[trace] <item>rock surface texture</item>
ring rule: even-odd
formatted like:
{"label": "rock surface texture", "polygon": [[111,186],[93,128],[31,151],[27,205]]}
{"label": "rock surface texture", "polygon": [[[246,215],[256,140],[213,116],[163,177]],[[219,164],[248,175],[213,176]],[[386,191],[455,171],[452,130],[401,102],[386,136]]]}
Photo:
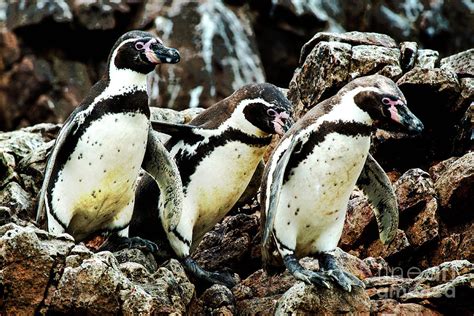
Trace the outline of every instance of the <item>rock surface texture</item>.
{"label": "rock surface texture", "polygon": [[[474,290],[474,155],[474,38],[469,30],[474,29],[474,9],[468,1],[350,1],[336,0],[301,1],[293,0],[253,1],[238,0],[108,1],[0,1],[0,188],[0,314],[45,314],[130,315],[189,314],[258,315],[325,313],[348,313],[413,315],[472,314]],[[61,125],[102,73],[109,49],[118,36],[133,28],[155,32],[167,44],[180,50],[182,61],[176,65],[161,65],[149,78],[150,104],[161,108],[152,108],[152,119],[185,124],[200,112],[246,83],[269,81],[283,88],[294,107],[295,120],[356,77],[377,73],[393,79],[404,93],[409,106],[425,125],[423,134],[415,137],[396,132],[376,131],[371,152],[388,173],[397,196],[400,214],[399,230],[392,244],[383,245],[379,240],[372,208],[361,191],[355,189],[350,199],[343,235],[334,255],[342,267],[364,281],[365,288],[346,293],[335,286],[328,291],[296,281],[287,271],[276,275],[268,275],[262,271],[260,247],[260,218],[256,177],[246,195],[224,220],[205,236],[193,256],[205,269],[231,271],[239,282],[231,289],[218,285],[203,284],[187,276],[179,261],[173,258],[163,258],[135,249],[124,249],[114,253],[96,251],[102,236],[91,242],[76,244],[69,235],[54,235],[42,230],[44,223],[34,223],[37,195],[42,182],[45,164]],[[300,263],[308,269],[319,269],[317,258],[303,258]]]}

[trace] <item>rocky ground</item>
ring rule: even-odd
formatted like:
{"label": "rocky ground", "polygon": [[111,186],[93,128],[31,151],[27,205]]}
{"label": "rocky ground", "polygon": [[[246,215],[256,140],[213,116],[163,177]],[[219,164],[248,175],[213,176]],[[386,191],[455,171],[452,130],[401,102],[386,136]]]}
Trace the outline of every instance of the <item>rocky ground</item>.
{"label": "rocky ground", "polygon": [[[3,314],[63,313],[86,314],[225,314],[322,313],[349,312],[415,314],[471,314],[474,310],[474,184],[473,126],[474,122],[474,57],[471,8],[467,1],[307,1],[225,1],[170,1],[156,2],[116,1],[100,6],[89,1],[43,1],[36,4],[0,1],[0,131],[0,175],[0,309]],[[406,97],[410,108],[426,124],[424,133],[417,137],[379,132],[373,137],[372,153],[388,173],[393,183],[400,207],[400,230],[393,243],[385,247],[380,242],[371,208],[363,194],[355,189],[350,201],[344,232],[337,253],[338,260],[345,268],[364,280],[367,289],[346,294],[337,288],[326,290],[305,285],[286,273],[271,278],[261,271],[259,215],[255,192],[206,236],[194,256],[207,269],[231,269],[242,280],[232,290],[218,285],[207,287],[189,279],[178,261],[157,262],[153,256],[137,249],[95,253],[83,244],[75,245],[70,236],[48,234],[33,223],[37,193],[41,184],[46,158],[62,122],[98,77],[111,44],[123,31],[137,27],[156,32],[170,45],[180,50],[184,61],[175,66],[162,66],[150,79],[150,103],[171,109],[154,109],[154,116],[184,124],[200,110],[225,96],[244,83],[267,80],[286,88],[297,118],[352,79],[363,75],[379,73],[395,80]],[[309,268],[317,268],[317,259],[305,258],[302,263]],[[333,33],[352,29],[378,31],[389,35],[360,32]]]}

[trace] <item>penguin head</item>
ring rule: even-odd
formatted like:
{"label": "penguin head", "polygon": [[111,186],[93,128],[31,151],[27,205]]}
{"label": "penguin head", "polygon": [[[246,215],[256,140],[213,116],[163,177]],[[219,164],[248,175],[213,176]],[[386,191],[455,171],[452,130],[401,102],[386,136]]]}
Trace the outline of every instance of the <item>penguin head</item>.
{"label": "penguin head", "polygon": [[112,64],[118,69],[128,69],[139,73],[146,74],[152,71],[157,64],[166,63],[176,63],[180,61],[180,53],[175,49],[164,46],[162,40],[150,33],[141,31],[130,31],[121,36],[116,42],[110,53],[109,60],[109,68]]}
{"label": "penguin head", "polygon": [[259,129],[268,134],[276,134],[283,135],[291,126],[293,122],[291,118],[291,112],[292,106],[290,102],[276,86],[266,83],[261,83],[257,84],[252,84],[242,87],[245,95],[243,113],[246,120]]}
{"label": "penguin head", "polygon": [[354,101],[358,107],[367,112],[374,122],[374,126],[387,130],[399,130],[400,127],[411,133],[421,133],[424,127],[422,122],[408,109],[404,95],[393,81],[386,77],[379,75],[371,75],[373,76],[362,77],[355,79],[345,87],[352,88],[357,91],[354,96]]}

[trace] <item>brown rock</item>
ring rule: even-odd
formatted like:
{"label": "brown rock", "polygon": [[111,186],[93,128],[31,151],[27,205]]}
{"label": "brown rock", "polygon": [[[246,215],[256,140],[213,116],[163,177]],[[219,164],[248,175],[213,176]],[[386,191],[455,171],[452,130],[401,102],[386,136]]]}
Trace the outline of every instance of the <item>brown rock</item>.
{"label": "brown rock", "polygon": [[470,261],[474,261],[474,236],[472,232],[474,228],[474,223],[473,222],[457,227],[454,232],[448,232],[440,241],[436,247],[431,252],[426,254],[430,265],[439,265],[446,261],[465,259]]}
{"label": "brown rock", "polygon": [[375,257],[377,258],[372,257],[368,257],[363,259],[363,261],[367,266],[370,270],[370,271],[373,276],[384,276],[388,274],[390,270],[390,268],[387,262],[381,257]]}
{"label": "brown rock", "polygon": [[397,301],[393,299],[385,299],[379,300],[371,301],[371,313],[379,315],[379,314],[386,315],[394,315],[407,316],[414,315],[433,316],[442,315],[441,313],[433,309],[419,304],[409,303],[402,304]]}
{"label": "brown rock", "polygon": [[307,313],[320,313],[324,314],[345,313],[368,313],[370,310],[370,300],[364,289],[356,287],[349,293],[337,287],[330,289],[309,285],[299,282],[283,294],[278,301],[275,312],[277,314],[285,314],[304,315]]}
{"label": "brown rock", "polygon": [[444,58],[440,60],[440,69],[447,69],[456,73],[460,77],[470,76],[470,77],[474,76],[474,48],[467,50],[451,56]]}
{"label": "brown rock", "polygon": [[289,87],[288,97],[295,107],[293,115],[296,120],[325,98],[329,97],[350,80],[349,74],[352,51],[352,46],[346,43],[321,41],[317,43],[307,56],[302,66],[296,70]]}
{"label": "brown rock", "polygon": [[373,210],[368,200],[361,191],[356,190],[353,193],[349,201],[343,232],[339,244],[340,247],[346,250],[352,249],[353,246],[361,242],[360,238],[366,231],[367,227],[374,219],[374,215]]}
{"label": "brown rock", "polygon": [[377,239],[369,245],[366,252],[366,256],[379,257],[379,256],[384,258],[401,255],[401,252],[407,249],[410,245],[410,244],[404,231],[399,229],[398,229],[397,233],[392,242],[388,245],[383,245],[381,241]]}
{"label": "brown rock", "polygon": [[20,50],[16,36],[10,31],[4,27],[0,26],[0,71],[4,71],[9,68],[10,68],[12,64],[18,60],[20,56]]}
{"label": "brown rock", "polygon": [[235,300],[232,292],[226,286],[220,285],[215,284],[206,290],[204,292],[194,306],[190,306],[190,311],[195,315],[200,314],[223,315],[235,315],[236,311]]}
{"label": "brown rock", "polygon": [[240,275],[247,275],[256,270],[261,264],[259,258],[254,258],[252,254],[252,249],[255,243],[259,243],[259,237],[256,237],[259,229],[259,219],[256,214],[249,215],[243,214],[236,214],[238,215],[226,217],[221,223],[216,225],[213,230],[206,234],[193,255],[196,261],[205,268],[212,271],[229,268]]}
{"label": "brown rock", "polygon": [[472,206],[474,203],[474,153],[468,153],[451,164],[435,183],[435,188],[438,194],[440,206],[441,206],[440,213],[446,221],[460,223],[467,220],[471,220],[474,218],[474,214]]}
{"label": "brown rock", "polygon": [[397,197],[401,219],[401,223],[400,227],[404,229],[409,242],[413,247],[419,247],[439,236],[439,225],[436,218],[438,205],[434,186],[429,174],[420,169],[409,169],[394,185]]}
{"label": "brown rock", "polygon": [[7,314],[34,314],[43,302],[45,298],[45,294],[50,282],[51,276],[60,271],[65,257],[74,244],[70,236],[66,235],[60,238],[55,239],[50,235],[33,227],[21,227],[14,224],[8,224],[0,228],[0,260],[2,295],[2,310]]}

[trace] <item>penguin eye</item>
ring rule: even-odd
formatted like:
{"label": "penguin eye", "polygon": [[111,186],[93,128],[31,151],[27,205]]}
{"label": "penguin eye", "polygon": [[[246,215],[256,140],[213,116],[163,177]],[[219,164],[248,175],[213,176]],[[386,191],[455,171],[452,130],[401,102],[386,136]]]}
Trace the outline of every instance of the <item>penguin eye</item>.
{"label": "penguin eye", "polygon": [[137,42],[136,44],[135,42],[135,49],[138,50],[143,50],[145,45],[141,42]]}
{"label": "penguin eye", "polygon": [[389,98],[385,97],[383,98],[382,99],[382,103],[386,105],[392,104],[390,103],[392,102]]}
{"label": "penguin eye", "polygon": [[267,112],[268,115],[273,118],[274,116],[275,118],[278,114],[278,112],[273,109],[268,109]]}

